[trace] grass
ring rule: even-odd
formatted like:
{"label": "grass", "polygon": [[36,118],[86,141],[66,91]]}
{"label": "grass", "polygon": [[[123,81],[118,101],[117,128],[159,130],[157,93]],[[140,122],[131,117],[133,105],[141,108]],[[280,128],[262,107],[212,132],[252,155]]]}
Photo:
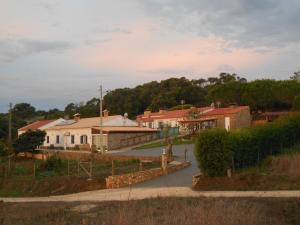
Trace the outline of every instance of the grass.
{"label": "grass", "polygon": [[[135,150],[146,149],[152,148],[165,147],[167,146],[167,144],[165,140],[161,140],[163,141],[154,142],[154,143],[147,144],[134,148]],[[174,138],[173,142],[171,143],[174,145],[192,144],[194,143],[194,140],[191,138],[187,139],[183,138]]]}
{"label": "grass", "polygon": [[[0,196],[5,197],[28,196],[44,196],[74,193],[84,191],[102,189],[106,188],[105,182],[105,178],[111,175],[112,171],[112,163],[108,161],[98,161],[94,160],[92,163],[92,181],[87,181],[89,176],[81,167],[78,174],[78,161],[73,160],[67,161],[68,160],[53,159],[46,161],[21,158],[16,158],[11,161],[11,168],[8,174],[1,169],[5,168],[7,170],[8,166],[8,162],[1,162],[0,167]],[[114,161],[115,175],[134,172],[139,170],[139,160],[130,160],[126,161]],[[158,162],[154,162],[150,164],[143,165],[143,169],[147,169],[160,166]],[[90,163],[83,163],[82,166],[88,171],[90,171]],[[34,164],[36,165],[35,176],[34,175]]]}
{"label": "grass", "polygon": [[101,224],[110,225],[152,225],[156,224],[165,225],[230,225],[295,225],[299,224],[300,218],[300,199],[276,198],[175,198],[155,198],[151,199],[121,202],[75,202],[71,203],[61,202],[17,203],[0,203],[0,213],[2,211],[2,219],[0,214],[0,222],[2,220],[4,225],[12,224],[21,225],[36,225],[40,224],[49,225],[56,224],[65,225],[69,224],[76,225],[78,224],[83,225]]}
{"label": "grass", "polygon": [[232,178],[222,177],[201,177],[199,182],[195,185],[195,190],[300,190],[300,144],[290,149],[287,149],[284,154],[279,155],[275,156],[271,156],[267,158],[260,164],[254,167],[247,168],[237,171],[233,174]]}

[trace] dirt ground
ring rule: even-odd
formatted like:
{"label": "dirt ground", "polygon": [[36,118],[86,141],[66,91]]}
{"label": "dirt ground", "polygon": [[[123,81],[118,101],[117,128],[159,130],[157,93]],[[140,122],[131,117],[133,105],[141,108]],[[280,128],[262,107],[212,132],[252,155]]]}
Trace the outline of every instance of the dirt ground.
{"label": "dirt ground", "polygon": [[208,225],[271,225],[295,225],[299,224],[300,218],[300,198],[281,198],[156,198],[150,199],[120,202],[74,202],[70,203],[62,202],[11,203],[0,203],[0,224],[5,225],[23,225],[36,224],[52,225],[56,224],[63,225],[90,225],[94,224],[105,225],[147,225],[158,224],[165,225],[170,224],[175,225],[184,224],[189,225],[193,224]]}
{"label": "dirt ground", "polygon": [[88,180],[88,178],[84,177],[79,177],[73,176],[75,177],[52,177],[45,179],[40,180],[36,179],[24,179],[26,180],[18,179],[20,180],[12,179],[6,179],[0,180],[0,196],[4,197],[9,196],[15,197],[26,196],[30,197],[33,196],[41,196],[60,195],[87,191],[104,189],[106,188],[105,179],[104,177],[100,178],[93,178],[92,180]]}

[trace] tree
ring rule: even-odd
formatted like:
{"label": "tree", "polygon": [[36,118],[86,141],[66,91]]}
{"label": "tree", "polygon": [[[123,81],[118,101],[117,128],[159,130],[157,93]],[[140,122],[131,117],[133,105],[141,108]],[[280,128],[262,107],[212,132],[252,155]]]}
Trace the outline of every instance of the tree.
{"label": "tree", "polygon": [[293,103],[293,111],[300,111],[300,95],[296,96],[295,97]]}
{"label": "tree", "polygon": [[13,147],[15,151],[15,153],[22,152],[33,152],[37,147],[42,145],[45,140],[46,131],[37,130],[35,131],[30,130],[20,135],[13,145]]}
{"label": "tree", "polygon": [[8,150],[6,145],[4,141],[0,139],[0,156],[4,156],[8,154]]}
{"label": "tree", "polygon": [[294,72],[294,74],[289,78],[292,80],[296,80],[294,81],[300,82],[300,71],[296,71],[298,72]]}
{"label": "tree", "polygon": [[29,104],[27,103],[18,103],[13,107],[12,112],[14,116],[20,119],[26,120],[27,119],[33,118],[35,115],[35,108]]}

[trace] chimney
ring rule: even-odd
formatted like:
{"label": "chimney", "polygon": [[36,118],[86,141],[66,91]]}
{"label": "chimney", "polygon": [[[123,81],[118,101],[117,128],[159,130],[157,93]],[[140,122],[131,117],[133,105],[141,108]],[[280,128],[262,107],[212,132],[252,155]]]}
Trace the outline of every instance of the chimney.
{"label": "chimney", "polygon": [[145,112],[144,110],[144,116],[150,116],[151,112],[150,110],[146,110]]}
{"label": "chimney", "polygon": [[160,109],[159,112],[161,114],[165,113],[167,111],[163,109]]}
{"label": "chimney", "polygon": [[109,112],[106,108],[103,112],[103,116],[106,117],[110,116],[109,115]]}
{"label": "chimney", "polygon": [[78,113],[77,113],[73,115],[75,121],[78,122],[80,120],[80,116],[82,116]]}

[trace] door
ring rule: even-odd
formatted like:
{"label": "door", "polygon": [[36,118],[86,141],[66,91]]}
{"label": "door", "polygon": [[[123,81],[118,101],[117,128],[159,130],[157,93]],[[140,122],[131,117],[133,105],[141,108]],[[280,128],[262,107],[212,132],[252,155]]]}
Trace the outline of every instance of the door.
{"label": "door", "polygon": [[228,132],[230,129],[230,117],[225,117],[225,128]]}

